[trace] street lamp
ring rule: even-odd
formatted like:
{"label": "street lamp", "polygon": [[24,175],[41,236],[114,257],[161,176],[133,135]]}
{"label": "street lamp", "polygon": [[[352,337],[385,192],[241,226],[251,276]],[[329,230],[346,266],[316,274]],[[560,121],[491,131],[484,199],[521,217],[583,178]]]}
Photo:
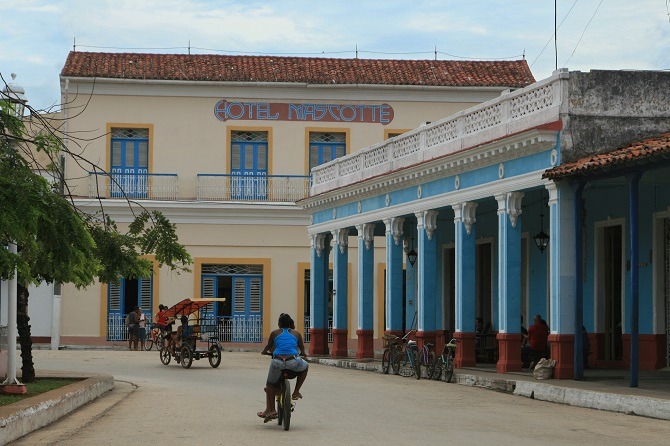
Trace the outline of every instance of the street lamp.
{"label": "street lamp", "polygon": [[549,235],[544,232],[543,227],[543,217],[544,215],[542,211],[543,205],[544,205],[543,200],[543,194],[541,190],[540,214],[540,232],[533,237],[534,242],[542,254],[547,247],[549,242]]}
{"label": "street lamp", "polygon": [[414,266],[418,256],[417,252],[414,250],[413,241],[413,235],[411,238],[411,244],[407,242],[407,238],[405,236],[404,243],[404,251],[407,256],[408,261],[413,268]]}
{"label": "street lamp", "polygon": [[14,82],[17,76],[15,73],[11,73],[12,81],[11,83],[7,83],[0,94],[0,99],[8,102],[10,107],[14,112],[15,116],[19,118],[23,117],[25,109],[25,104],[28,102],[26,97],[24,88]]}

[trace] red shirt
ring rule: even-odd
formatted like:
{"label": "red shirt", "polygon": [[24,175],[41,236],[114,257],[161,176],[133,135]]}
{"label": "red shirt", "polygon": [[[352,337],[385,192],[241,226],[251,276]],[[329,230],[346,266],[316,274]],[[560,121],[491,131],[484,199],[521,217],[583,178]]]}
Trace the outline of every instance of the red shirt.
{"label": "red shirt", "polygon": [[529,328],[528,332],[530,348],[533,350],[546,350],[547,346],[547,340],[549,333],[549,329],[544,323],[538,322]]}
{"label": "red shirt", "polygon": [[166,325],[167,323],[167,319],[165,316],[165,310],[161,311],[159,311],[156,315],[156,323],[160,325]]}

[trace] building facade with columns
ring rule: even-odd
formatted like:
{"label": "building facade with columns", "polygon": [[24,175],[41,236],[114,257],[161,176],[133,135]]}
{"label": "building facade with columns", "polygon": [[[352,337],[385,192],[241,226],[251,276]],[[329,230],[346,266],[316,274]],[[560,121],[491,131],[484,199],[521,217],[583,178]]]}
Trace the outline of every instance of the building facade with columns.
{"label": "building facade with columns", "polygon": [[[149,210],[160,210],[176,225],[179,237],[195,260],[192,270],[178,275],[156,267],[151,278],[121,278],[121,285],[96,284],[81,291],[65,284],[61,289],[61,343],[97,343],[125,339],[123,317],[136,305],[154,314],[160,304],[171,305],[186,297],[225,297],[227,302],[200,315],[216,320],[224,342],[259,343],[268,337],[280,313],[294,314],[298,330],[309,326],[311,273],[307,230],[310,215],[294,203],[309,194],[310,168],[396,136],[427,121],[433,121],[499,96],[505,90],[524,87],[534,81],[525,60],[501,62],[406,61],[249,56],[103,53],[71,52],[60,75],[67,148],[96,163],[88,166],[69,156],[65,161],[68,188],[77,207],[94,213],[102,208],[123,227],[134,217],[125,197]],[[377,247],[377,262],[382,262],[383,250]],[[335,280],[326,264],[327,281]]]}
{"label": "building facade with columns", "polygon": [[[358,358],[372,357],[379,324],[387,334],[403,335],[416,314],[418,341],[435,342],[439,352],[448,335],[459,340],[456,367],[473,366],[478,362],[474,319],[482,316],[496,334],[497,372],[521,371],[522,319],[530,325],[534,315],[541,315],[549,325],[551,358],[556,360],[555,378],[577,378],[582,372],[583,325],[591,343],[590,365],[600,367],[628,367],[638,354],[641,368],[654,369],[667,365],[669,353],[670,307],[670,190],[667,140],[653,143],[661,148],[652,155],[639,155],[639,142],[670,131],[669,72],[592,71],[588,73],[559,70],[551,77],[427,125],[314,168],[310,196],[300,203],[310,214],[312,354],[326,353],[327,275],[329,262],[333,264],[333,356],[345,355],[348,339],[355,338]],[[590,158],[623,147],[632,147],[629,161],[613,155],[597,169],[580,169]],[[375,263],[374,249],[383,245],[384,261]],[[357,257],[357,280],[353,280],[349,263]],[[635,193],[630,192],[629,175],[637,176]],[[357,289],[357,299],[351,300],[351,289]]]}

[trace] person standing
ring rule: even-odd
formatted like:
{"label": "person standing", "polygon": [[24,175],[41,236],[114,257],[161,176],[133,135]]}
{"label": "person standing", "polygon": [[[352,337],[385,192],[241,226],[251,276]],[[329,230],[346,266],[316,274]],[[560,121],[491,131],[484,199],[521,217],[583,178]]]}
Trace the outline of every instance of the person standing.
{"label": "person standing", "polygon": [[534,365],[538,362],[540,358],[547,358],[547,343],[549,332],[549,328],[540,315],[539,314],[534,317],[534,324],[529,328],[528,333],[531,362],[529,369],[533,369]]}
{"label": "person standing", "polygon": [[133,350],[134,345],[134,350],[138,350],[139,328],[139,317],[138,313],[139,307],[137,306],[130,312],[126,318],[126,326],[128,327],[129,341],[129,350]]}
{"label": "person standing", "polygon": [[145,350],[145,344],[147,333],[146,327],[147,319],[146,315],[141,308],[138,308],[138,320],[139,334],[140,346],[141,350]]}

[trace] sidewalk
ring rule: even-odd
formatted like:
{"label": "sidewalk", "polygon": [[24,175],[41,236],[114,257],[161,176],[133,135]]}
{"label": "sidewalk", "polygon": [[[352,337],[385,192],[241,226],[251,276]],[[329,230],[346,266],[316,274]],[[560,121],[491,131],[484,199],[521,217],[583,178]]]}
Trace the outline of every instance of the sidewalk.
{"label": "sidewalk", "polygon": [[[670,369],[664,369],[657,371],[643,371],[639,373],[638,388],[629,388],[629,372],[625,370],[595,369],[585,370],[585,381],[563,380],[535,380],[531,372],[501,374],[495,373],[495,365],[485,365],[481,367],[456,369],[452,383],[489,389],[544,401],[655,418],[659,419],[670,420]],[[327,357],[310,357],[310,362],[338,367],[377,372],[381,373],[381,361],[358,361],[351,359],[334,359]]]}

